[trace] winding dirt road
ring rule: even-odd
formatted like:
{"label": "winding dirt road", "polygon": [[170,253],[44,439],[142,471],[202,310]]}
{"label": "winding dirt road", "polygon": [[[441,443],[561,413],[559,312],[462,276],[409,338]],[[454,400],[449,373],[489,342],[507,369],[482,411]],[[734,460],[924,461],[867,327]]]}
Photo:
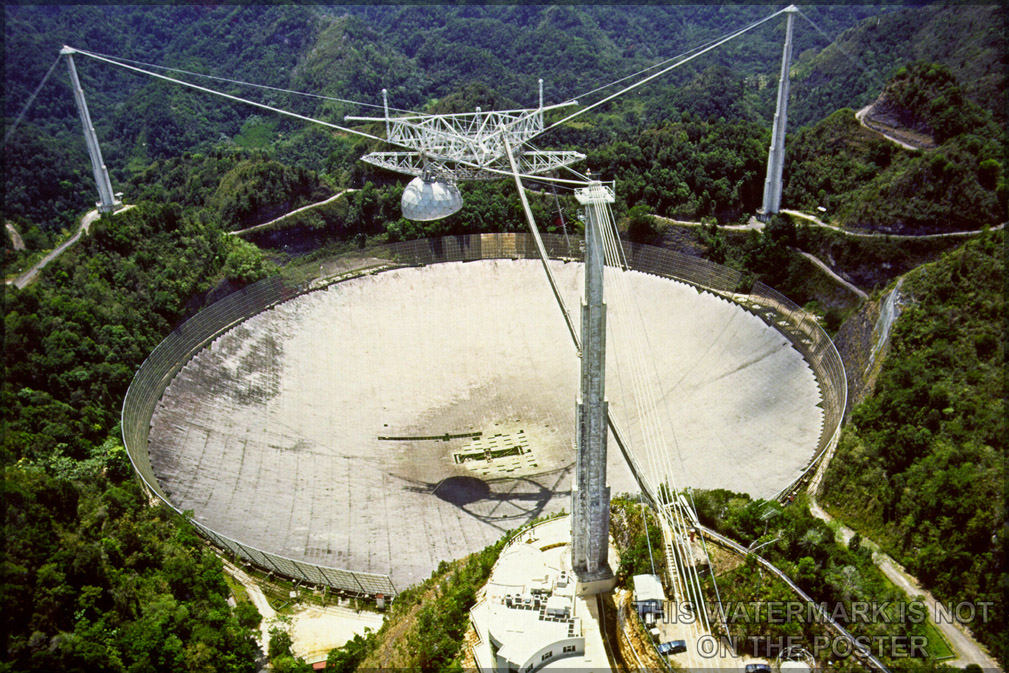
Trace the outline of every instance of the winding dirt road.
{"label": "winding dirt road", "polygon": [[[99,211],[95,209],[86,213],[81,219],[81,223],[77,231],[66,241],[51,251],[40,261],[16,278],[6,281],[8,285],[12,284],[19,289],[22,289],[34,281],[40,271],[51,262],[76,243],[82,236],[88,232],[92,223],[99,218]],[[126,205],[116,210],[113,214],[124,212],[134,205]]]}
{"label": "winding dirt road", "polygon": [[796,249],[792,249],[811,261],[838,283],[845,287],[862,299],[868,299],[868,295],[856,286],[843,278],[835,272],[823,261],[810,253]]}
{"label": "winding dirt road", "polygon": [[[931,234],[890,234],[882,232],[863,232],[851,231],[838,226],[824,222],[815,216],[795,210],[781,208],[781,212],[804,219],[818,226],[836,231],[846,236],[867,238],[880,237],[887,237],[891,239],[909,240],[916,239],[930,239],[964,237],[974,236],[983,233],[983,230],[960,231]],[[990,231],[997,231],[1005,228],[1006,222],[990,227]]]}
{"label": "winding dirt road", "polygon": [[905,142],[878,129],[868,125],[865,121],[865,117],[872,108],[871,104],[861,109],[855,113],[855,117],[861,126],[875,133],[907,150],[916,151],[920,148]]}

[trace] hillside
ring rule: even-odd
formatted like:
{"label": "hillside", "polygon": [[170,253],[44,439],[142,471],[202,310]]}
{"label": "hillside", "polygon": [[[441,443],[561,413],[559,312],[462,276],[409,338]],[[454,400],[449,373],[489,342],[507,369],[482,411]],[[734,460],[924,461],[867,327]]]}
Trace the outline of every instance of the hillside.
{"label": "hillside", "polygon": [[1003,125],[1007,119],[1005,100],[1007,70],[1005,34],[1005,15],[998,4],[964,4],[932,3],[901,8],[864,19],[858,25],[843,31],[829,48],[804,54],[795,66],[794,99],[806,103],[795,106],[794,121],[801,125],[816,121],[830,110],[846,107],[857,109],[873,101],[879,94],[885,83],[900,66],[917,61],[944,64],[963,86],[966,97],[984,107]]}
{"label": "hillside", "polygon": [[[767,15],[764,6],[547,7],[543,6],[328,8],[284,6],[159,6],[137,10],[80,5],[67,7],[5,6],[5,118],[12,121],[64,44],[164,66],[376,104],[383,86],[389,89],[392,106],[421,110],[472,86],[482,86],[503,105],[535,103],[538,77],[543,77],[548,103],[579,95]],[[157,161],[234,146],[267,150],[277,159],[340,179],[351,177],[359,151],[349,151],[345,140],[295,122],[79,57],[77,63],[105,159],[116,185],[122,185]],[[766,86],[780,52],[782,26],[765,26],[663,77],[632,98],[612,103],[586,119],[602,128],[591,144],[599,144],[678,115],[689,114],[705,119],[741,118],[766,124],[773,110],[773,90]],[[5,214],[23,226],[36,225],[50,233],[68,226],[92,199],[85,186],[92,183],[64,65],[55,70],[5,150]],[[251,88],[231,82],[199,80],[176,72],[170,74],[307,114],[331,119],[375,109]],[[833,35],[871,13],[866,7],[811,7],[809,15]],[[816,52],[827,44],[814,30],[798,31],[796,50]],[[548,142],[562,144],[574,141],[558,133]],[[814,119],[834,109],[820,108]]]}
{"label": "hillside", "polygon": [[475,602],[477,592],[485,583],[509,534],[481,551],[452,562],[442,562],[430,578],[398,595],[379,631],[364,636],[357,636],[343,647],[332,650],[327,658],[327,671],[349,673],[353,671],[398,670],[428,671],[458,669],[463,658],[463,636],[469,624],[469,610]]}
{"label": "hillside", "polygon": [[[446,234],[526,230],[523,212],[508,181],[462,185],[466,207],[444,221],[413,222],[400,217],[403,179],[359,162],[369,143],[159,83],[80,57],[78,66],[113,184],[136,209],[105,219],[25,290],[4,289],[3,480],[3,671],[253,671],[258,666],[249,611],[230,607],[218,559],[177,517],[146,502],[120,444],[119,414],[124,392],[140,363],[173,327],[211,301],[301,255],[304,264],[350,247]],[[538,76],[544,76],[548,102],[589,90],[768,14],[767,6],[350,6],[4,6],[5,122],[9,126],[64,43],[167,66],[374,103],[386,85],[396,106],[443,111],[534,103]],[[1004,116],[992,102],[1004,96],[1004,55],[995,39],[1001,15],[992,7],[815,7],[804,9],[829,35],[843,35],[833,49],[813,30],[798,34],[784,204],[811,211],[822,204],[842,225],[887,233],[979,228],[1005,220]],[[828,500],[839,515],[862,527],[944,597],[986,600],[1006,585],[996,552],[1004,552],[1004,515],[992,510],[1004,472],[1004,420],[994,402],[1004,398],[1003,303],[993,278],[1004,279],[1003,236],[991,234],[910,275],[904,286],[910,302],[876,395],[857,410],[828,478]],[[543,147],[575,147],[589,154],[586,167],[617,183],[616,215],[634,236],[681,246],[741,269],[824,314],[833,329],[857,299],[840,293],[791,248],[812,250],[869,292],[953,244],[850,238],[775,219],[764,231],[729,232],[719,225],[746,221],[760,200],[782,27],[776,24],[543,138]],[[94,185],[63,63],[59,66],[4,149],[4,219],[17,225],[28,250],[14,252],[5,235],[5,263],[21,262],[51,246],[94,204]],[[371,651],[369,664],[446,666],[458,653],[448,645],[492,553],[487,550],[401,598],[415,624],[401,628],[396,646]],[[907,153],[856,124],[853,109],[881,95],[882,106],[896,118],[936,136],[935,150]],[[531,208],[543,230],[578,234],[578,207],[568,190],[532,184]],[[375,109],[217,81],[213,86],[328,119]],[[225,234],[348,188],[359,189],[247,242]],[[687,235],[651,225],[647,213],[706,221]],[[979,633],[1006,660],[1001,621]],[[841,48],[873,67],[867,74],[841,53]],[[420,598],[449,598],[430,609]]]}
{"label": "hillside", "polygon": [[218,231],[183,214],[177,205],[143,204],[121,215],[95,223],[91,236],[44,270],[41,280],[22,291],[5,290],[3,410],[3,580],[0,593],[5,671],[160,671],[201,670],[228,673],[256,671],[259,653],[252,635],[259,616],[230,607],[220,561],[191,528],[164,507],[152,507],[135,476],[118,436],[119,404],[135,370],[159,340],[218,276],[224,247]]}
{"label": "hillside", "polygon": [[873,396],[856,407],[824,480],[823,502],[840,517],[879,542],[915,576],[944,600],[994,601],[995,615],[988,623],[974,622],[969,627],[1004,662],[1009,654],[1005,607],[1005,512],[1006,448],[1004,320],[1005,234],[989,233],[906,275],[901,291],[904,310],[893,329],[890,354],[883,366]]}
{"label": "hillside", "polygon": [[901,69],[887,84],[873,108],[894,118],[902,125],[933,136],[938,146],[916,152],[905,150],[858,124],[851,109],[840,110],[824,120],[798,132],[786,155],[784,200],[793,207],[810,212],[821,205],[845,226],[900,234],[971,230],[1001,223],[1006,218],[1007,186],[1003,168],[1005,133],[985,110],[968,99],[950,70],[940,65],[920,62]]}
{"label": "hillside", "polygon": [[[764,6],[465,7],[332,8],[298,7],[159,7],[137,12],[125,8],[5,6],[6,118],[11,119],[45,72],[61,43],[103,51],[116,44],[115,55],[248,81],[377,104],[381,87],[389,88],[393,106],[409,108],[459,109],[491,104],[498,107],[534,103],[537,77],[543,77],[548,102],[579,94],[766,15]],[[161,162],[195,152],[202,154],[237,148],[258,150],[287,165],[316,172],[329,185],[357,187],[390,180],[356,162],[366,146],[325,131],[78,57],[78,67],[114,184],[135,200],[137,179]],[[925,57],[948,66],[967,97],[986,105],[1003,98],[1004,82],[992,7],[865,8],[816,6],[804,10],[817,27],[797,18],[790,129],[818,122],[839,107],[858,107],[878,96],[888,76],[911,59]],[[783,26],[773,22],[649,84],[633,96],[615,101],[545,139],[547,143],[609,153],[609,147],[672,121],[753,126],[745,141],[763,145],[774,101],[774,82]],[[28,233],[29,254],[71,223],[90,201],[90,175],[64,68],[59,66],[5,150],[5,216]],[[730,222],[760,199],[763,149],[756,147],[733,162],[727,184],[699,185],[662,156],[654,167],[635,165],[659,193],[645,193],[642,181],[626,190],[626,199],[644,199],[657,213],[696,218],[711,214]],[[332,119],[369,110],[343,103],[202,80],[226,91]],[[916,204],[906,209],[923,215],[894,224],[895,212],[878,217],[871,207],[845,216],[854,225],[890,231],[911,230],[945,214]],[[849,177],[837,185],[823,178],[793,195],[792,206],[815,207],[820,191],[836,201],[855,183]],[[891,175],[858,199],[886,203],[914,198],[913,188]],[[960,219],[991,218],[992,200],[970,203]],[[941,163],[915,168],[925,178],[945,178]],[[701,168],[714,183],[724,160]],[[719,129],[708,137],[739,137],[739,129]],[[941,43],[955,27],[962,39]],[[678,195],[672,210],[664,194]],[[832,46],[824,36],[841,35]]]}

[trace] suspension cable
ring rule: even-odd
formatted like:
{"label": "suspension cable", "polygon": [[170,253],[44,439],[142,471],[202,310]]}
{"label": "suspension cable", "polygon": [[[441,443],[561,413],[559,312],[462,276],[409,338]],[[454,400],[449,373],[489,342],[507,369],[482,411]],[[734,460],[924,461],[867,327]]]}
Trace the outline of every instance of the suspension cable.
{"label": "suspension cable", "polygon": [[50,76],[61,58],[63,54],[59,54],[40,82],[31,94],[13,123],[10,128],[5,134],[4,139],[5,146],[8,141],[24,117],[27,111]]}
{"label": "suspension cable", "polygon": [[[73,48],[75,52],[116,66],[231,100],[337,130],[412,150],[416,150],[409,145],[384,138],[365,132],[289,111],[284,109],[222,92],[124,63],[87,51]],[[584,186],[586,182],[540,175],[518,174],[522,178],[579,186]],[[467,160],[453,159],[457,164],[504,176],[512,176],[513,172],[482,165]]]}
{"label": "suspension cable", "polygon": [[525,193],[513,154],[509,143],[505,140],[503,144],[512,169],[512,172],[520,198],[524,213],[528,222],[538,249],[543,267],[556,300],[560,308],[569,332],[579,352],[582,352],[579,337],[548,263],[548,257]]}
{"label": "suspension cable", "polygon": [[218,91],[189,82],[146,70],[141,68],[116,61],[96,54],[75,48],[74,52],[127,69],[160,79],[171,82],[228,99],[309,122],[329,127],[340,131],[357,135],[370,139],[393,144],[398,144],[374,135],[289,111],[280,108]]}
{"label": "suspension cable", "polygon": [[[675,56],[668,58],[630,74],[615,80],[574,97],[568,98],[568,103],[575,102],[581,98],[589,96],[628,80],[670,63],[678,59],[686,57],[696,50],[703,49],[722,38],[715,38],[704,43],[687,50]],[[759,20],[748,26],[740,30],[744,32],[757,25],[763,20]]]}
{"label": "suspension cable", "polygon": [[[154,64],[128,58],[92,52],[93,56],[100,56],[111,61],[130,63],[137,65],[209,79],[251,87],[308,97],[366,107],[384,109],[383,105],[368,103],[335,97],[260,84],[176,68],[162,65]],[[389,107],[388,109],[403,113],[418,114],[412,110]]]}
{"label": "suspension cable", "polygon": [[[672,503],[661,507],[660,512],[670,527],[673,558],[682,575],[671,579],[684,598],[692,602],[698,618],[697,624],[711,631],[699,574],[693,551],[690,547],[688,525],[685,508],[695,509],[693,502],[688,503],[679,496],[670,455],[674,452],[679,456],[682,467],[682,456],[674,427],[669,428],[673,431],[673,451],[666,450],[661,426],[658,422],[659,413],[652,387],[648,383],[642,351],[650,352],[651,346],[641,309],[627,285],[626,272],[613,269],[611,275],[615,274],[617,279],[615,287],[622,305],[635,308],[639,326],[626,325],[621,334],[633,334],[644,332],[645,347],[633,346],[627,350],[631,353],[631,365],[627,368],[631,373],[635,391],[635,406],[642,424],[643,446],[648,463],[652,466],[652,481],[665,485],[673,499]],[[612,265],[627,270],[626,259],[613,222],[608,222],[604,232],[607,256]],[[724,624],[724,610],[715,581],[716,600],[719,606],[719,615]],[[704,557],[710,565],[710,557],[702,540]],[[656,380],[660,380],[653,364],[652,373]],[[617,358],[623,349],[615,348]],[[696,519],[696,514],[691,512],[691,520]],[[617,332],[615,319],[613,332]]]}
{"label": "suspension cable", "polygon": [[878,80],[882,79],[877,75],[873,75],[868,68],[858,57],[851,54],[838,43],[836,38],[832,38],[823,30],[809,17],[799,9],[797,8],[798,14],[802,16],[816,31],[828,41],[828,46],[833,45],[854,65],[861,69],[865,73],[873,76]]}
{"label": "suspension cable", "polygon": [[692,60],[774,18],[786,10],[782,9],[758,21],[715,42],[691,55],[644,78],[582,109],[567,116],[545,128],[538,135],[542,134],[577,117],[658,77]]}
{"label": "suspension cable", "polygon": [[[632,398],[640,421],[643,435],[642,447],[651,472],[651,481],[660,488],[664,484],[674,498],[671,504],[660,505],[660,514],[667,524],[671,535],[670,548],[677,571],[669,577],[677,596],[690,602],[697,613],[697,628],[703,627],[708,630],[706,609],[693,553],[689,546],[687,526],[680,504],[675,498],[676,486],[658,419],[657,406],[646,376],[641,347],[632,346],[625,351],[630,354],[630,364],[626,369],[630,372],[634,391]],[[638,318],[643,323],[639,307],[627,285],[626,264],[609,208],[598,208],[596,215],[601,217],[604,248],[611,270],[609,275],[617,279],[613,288],[621,305],[638,309]],[[639,332],[627,324],[623,330],[617,330],[615,319],[610,331],[633,335]],[[619,359],[622,348],[614,348],[615,354]]]}

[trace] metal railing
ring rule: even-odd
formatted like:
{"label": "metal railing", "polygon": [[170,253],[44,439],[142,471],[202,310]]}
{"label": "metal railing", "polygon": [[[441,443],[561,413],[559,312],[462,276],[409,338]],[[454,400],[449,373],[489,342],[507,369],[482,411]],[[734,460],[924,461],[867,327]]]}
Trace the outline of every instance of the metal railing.
{"label": "metal railing", "polygon": [[[817,461],[838,441],[847,392],[843,363],[828,336],[806,312],[769,287],[757,283],[749,294],[738,294],[741,273],[706,260],[648,245],[625,244],[629,266],[636,270],[682,281],[732,300],[765,320],[789,339],[812,367],[823,398],[824,420],[818,445],[804,473],[778,494],[782,497],[808,477]],[[277,277],[266,278],[226,297],[204,309],[172,331],[151,353],[136,373],[124,399],[121,418],[124,445],[137,474],[150,493],[181,514],[169,500],[153,472],[148,451],[148,438],[153,414],[169,382],[192,357],[217,336],[245,320],[277,304],[302,294],[359,275],[349,272],[336,278],[317,278],[303,285],[294,286]],[[401,266],[494,259],[539,258],[533,236],[524,232],[441,237],[388,244],[368,252],[375,257],[385,256]],[[364,594],[396,595],[397,590],[388,576],[319,565],[262,550],[231,538],[189,518],[200,533],[218,547],[265,570],[308,583]],[[550,234],[542,236],[549,257],[558,259],[582,259],[581,241]],[[360,270],[360,274],[374,272],[374,267]]]}

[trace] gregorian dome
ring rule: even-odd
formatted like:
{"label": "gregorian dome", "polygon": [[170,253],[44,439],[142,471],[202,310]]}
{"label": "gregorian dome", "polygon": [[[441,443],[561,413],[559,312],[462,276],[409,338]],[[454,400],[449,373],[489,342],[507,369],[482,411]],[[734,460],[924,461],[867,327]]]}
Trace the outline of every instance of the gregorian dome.
{"label": "gregorian dome", "polygon": [[438,180],[426,180],[422,177],[416,177],[408,183],[403,192],[401,201],[402,213],[408,219],[418,221],[427,221],[440,219],[448,216],[460,210],[462,206],[462,197],[456,184]]}

